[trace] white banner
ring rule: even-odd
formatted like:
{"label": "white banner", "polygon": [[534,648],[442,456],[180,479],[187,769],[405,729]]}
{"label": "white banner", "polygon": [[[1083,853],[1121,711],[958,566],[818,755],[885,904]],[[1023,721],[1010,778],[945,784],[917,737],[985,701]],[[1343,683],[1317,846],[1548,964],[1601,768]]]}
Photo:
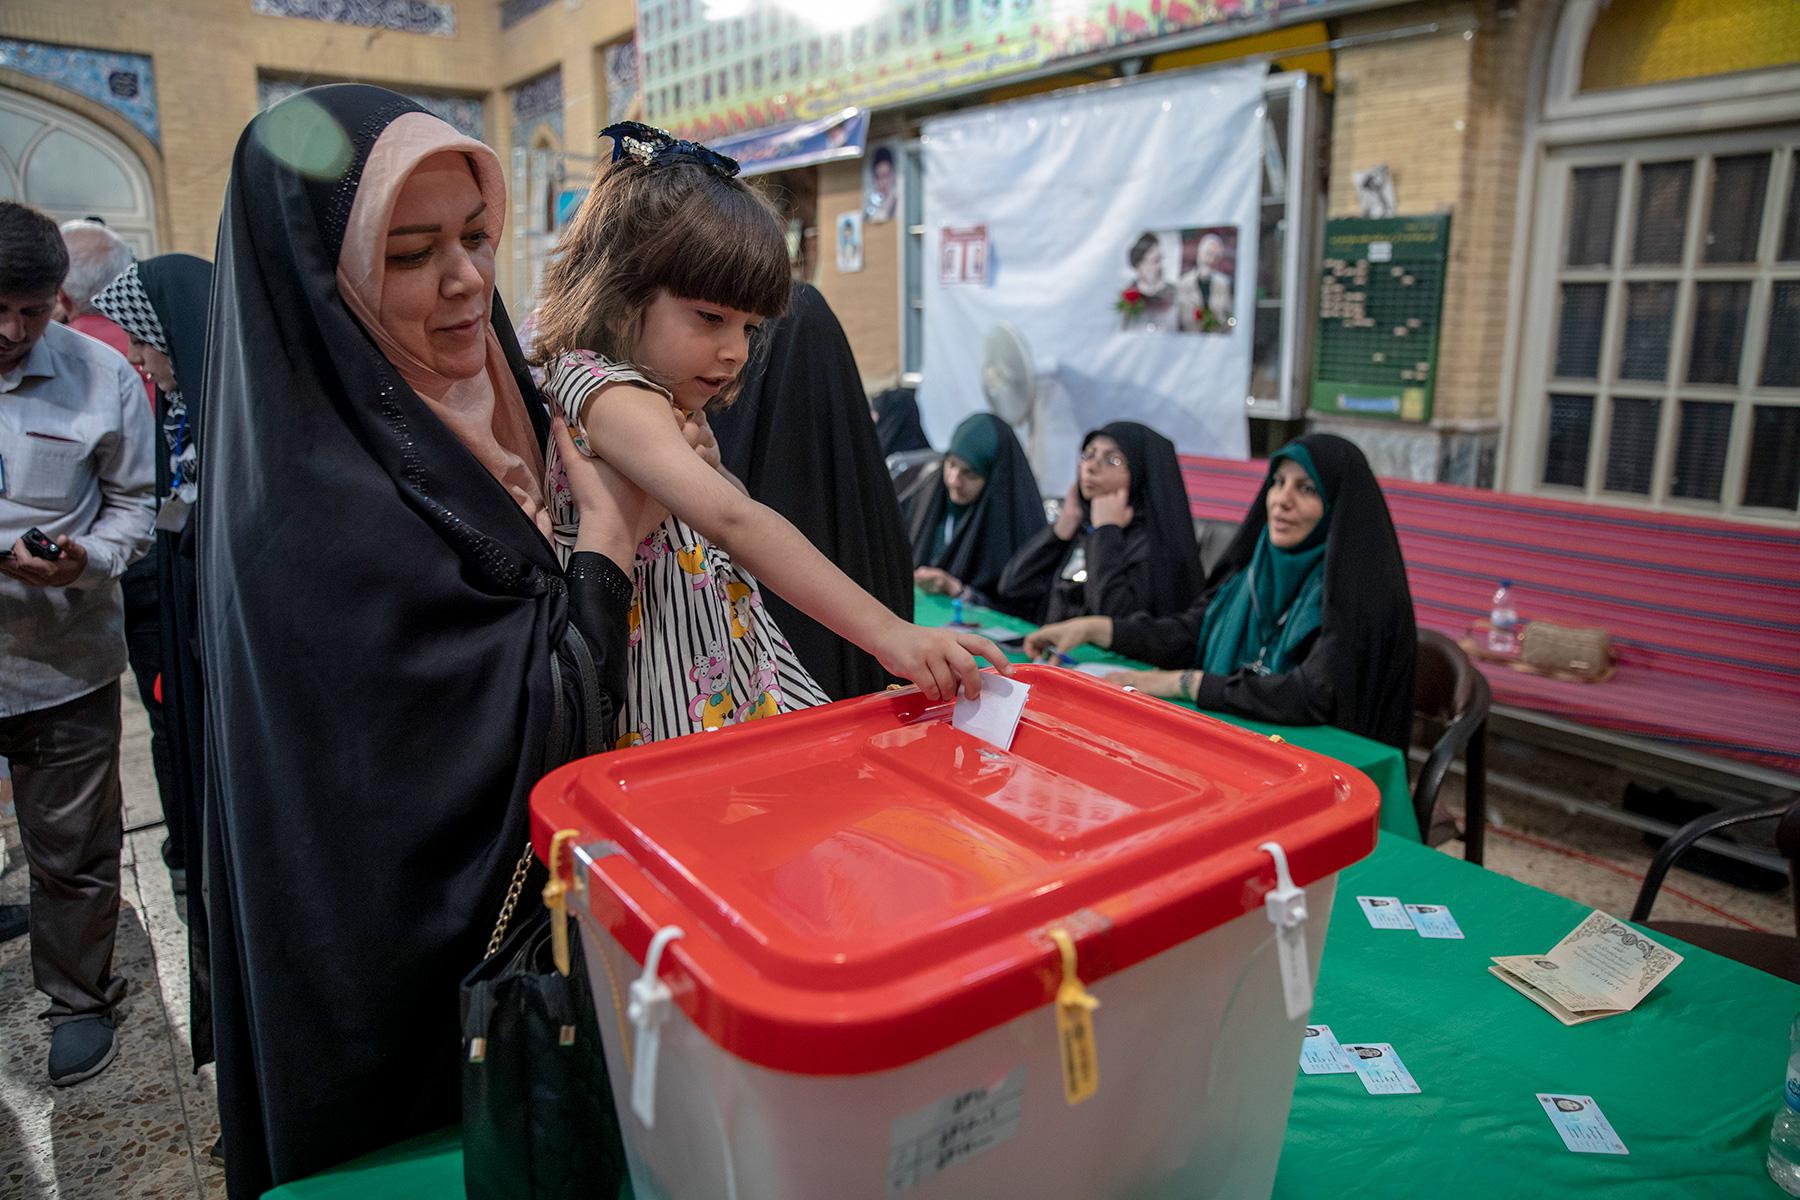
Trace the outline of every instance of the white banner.
{"label": "white banner", "polygon": [[1182,452],[1244,458],[1248,453],[1246,412],[1256,294],[1265,68],[1259,64],[1135,81],[1113,88],[1049,96],[932,119],[924,124],[924,377],[918,398],[927,433],[941,447],[961,418],[989,409],[982,378],[1005,373],[1009,325],[1026,348],[1038,383],[1029,414],[1010,414],[1047,494],[1060,495],[1073,480],[1081,435],[1111,420],[1134,419],[1165,433]]}

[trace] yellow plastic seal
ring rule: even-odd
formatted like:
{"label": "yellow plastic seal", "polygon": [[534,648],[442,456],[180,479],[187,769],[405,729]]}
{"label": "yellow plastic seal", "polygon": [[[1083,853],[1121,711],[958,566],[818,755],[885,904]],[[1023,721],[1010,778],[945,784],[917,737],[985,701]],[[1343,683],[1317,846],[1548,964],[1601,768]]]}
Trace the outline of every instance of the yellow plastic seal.
{"label": "yellow plastic seal", "polygon": [[1051,929],[1048,935],[1061,951],[1063,978],[1055,997],[1066,1103],[1073,1106],[1094,1095],[1098,1086],[1098,1063],[1092,1016],[1093,1011],[1100,1006],[1099,1000],[1086,990],[1077,974],[1076,953],[1073,940],[1065,929]]}
{"label": "yellow plastic seal", "polygon": [[562,859],[564,846],[578,837],[578,829],[563,829],[555,832],[549,848],[548,861],[549,879],[542,892],[543,901],[551,916],[552,952],[557,971],[566,976],[570,972],[571,958],[568,929],[567,894],[569,887],[562,877]]}

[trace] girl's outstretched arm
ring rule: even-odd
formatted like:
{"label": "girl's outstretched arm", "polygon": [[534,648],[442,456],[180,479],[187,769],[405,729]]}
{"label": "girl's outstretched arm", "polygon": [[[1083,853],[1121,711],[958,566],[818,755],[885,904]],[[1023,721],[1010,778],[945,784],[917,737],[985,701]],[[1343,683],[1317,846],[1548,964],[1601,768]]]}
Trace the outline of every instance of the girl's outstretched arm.
{"label": "girl's outstretched arm", "polygon": [[891,673],[912,680],[933,700],[949,699],[960,689],[972,699],[980,693],[978,654],[1010,675],[1009,661],[991,641],[968,634],[922,627],[900,620],[822,555],[796,528],[774,511],[739,492],[694,452],[666,398],[645,388],[616,383],[590,401],[583,422],[591,445],[605,448],[607,461],[680,519],[723,547],[789,602],[871,654]]}

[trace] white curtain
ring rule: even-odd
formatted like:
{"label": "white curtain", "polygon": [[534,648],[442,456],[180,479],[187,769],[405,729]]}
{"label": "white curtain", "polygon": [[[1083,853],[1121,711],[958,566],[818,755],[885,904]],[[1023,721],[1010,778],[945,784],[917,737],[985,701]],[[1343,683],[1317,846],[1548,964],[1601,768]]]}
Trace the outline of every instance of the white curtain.
{"label": "white curtain", "polygon": [[[933,119],[924,124],[924,352],[920,403],[927,435],[942,447],[960,419],[988,408],[981,386],[984,338],[1001,321],[1018,330],[1044,376],[1039,383],[1034,436],[1019,428],[1046,494],[1061,494],[1073,478],[1081,434],[1114,419],[1138,420],[1166,434],[1182,452],[1244,458],[1259,235],[1265,66],[1257,64],[1136,80],[1113,88],[1047,96]],[[1128,254],[1147,232],[1155,235],[1171,285],[1185,273],[1190,282],[1177,303],[1197,327],[1191,298],[1200,293],[1237,322],[1213,333],[1134,328],[1114,306],[1135,278]],[[986,283],[939,282],[940,231],[986,225],[989,259]],[[1235,230],[1235,263],[1228,279],[1194,286],[1194,249],[1206,230]]]}

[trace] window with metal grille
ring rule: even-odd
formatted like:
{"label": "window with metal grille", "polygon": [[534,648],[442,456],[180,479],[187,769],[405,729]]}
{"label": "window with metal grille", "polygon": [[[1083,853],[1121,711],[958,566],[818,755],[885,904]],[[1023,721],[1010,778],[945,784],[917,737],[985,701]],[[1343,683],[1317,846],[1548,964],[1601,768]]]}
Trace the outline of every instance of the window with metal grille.
{"label": "window with metal grille", "polygon": [[1553,153],[1538,214],[1560,232],[1543,251],[1537,306],[1528,318],[1524,424],[1536,466],[1514,486],[1611,502],[1800,521],[1800,182],[1795,171],[1800,132],[1791,128],[1710,138],[1707,143],[1663,141]]}

